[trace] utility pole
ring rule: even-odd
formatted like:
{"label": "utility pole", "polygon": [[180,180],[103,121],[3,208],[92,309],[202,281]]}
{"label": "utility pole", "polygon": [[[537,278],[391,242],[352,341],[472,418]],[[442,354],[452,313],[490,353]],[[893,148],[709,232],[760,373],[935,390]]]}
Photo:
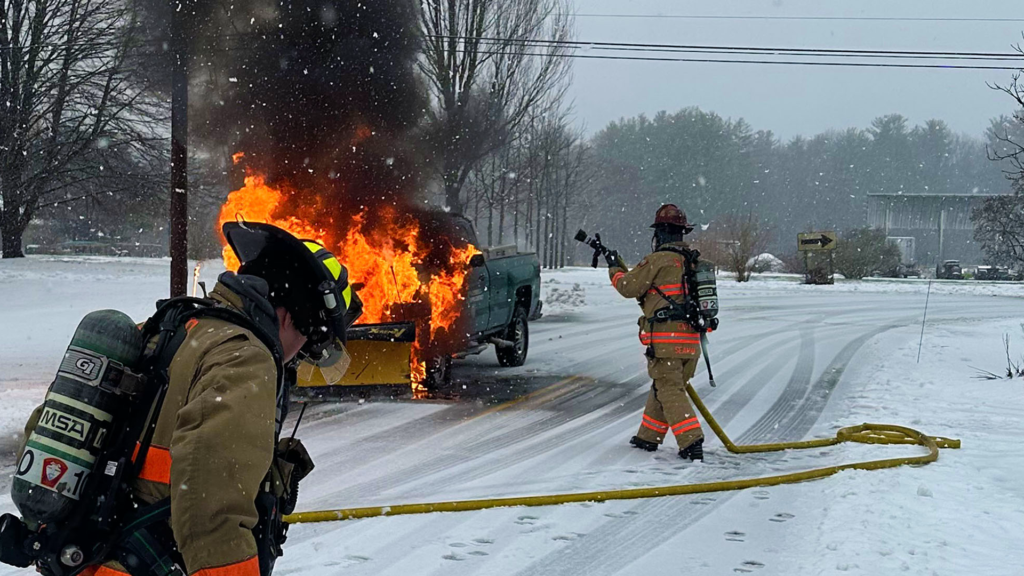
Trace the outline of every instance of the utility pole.
{"label": "utility pole", "polygon": [[946,213],[944,208],[940,208],[938,232],[938,264],[941,266],[944,256],[944,239],[946,224]]}
{"label": "utility pole", "polygon": [[171,94],[171,161],[170,196],[170,254],[171,258],[170,293],[172,297],[186,295],[188,268],[187,260],[188,198],[187,154],[188,146],[188,49],[186,41],[183,19],[180,13],[183,6],[179,5],[172,8],[171,23],[171,44],[173,64]]}

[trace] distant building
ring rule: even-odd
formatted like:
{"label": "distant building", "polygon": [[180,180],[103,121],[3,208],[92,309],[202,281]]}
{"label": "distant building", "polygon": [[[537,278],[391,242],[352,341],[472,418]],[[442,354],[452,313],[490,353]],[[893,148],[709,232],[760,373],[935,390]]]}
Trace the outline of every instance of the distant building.
{"label": "distant building", "polygon": [[965,264],[981,263],[983,256],[980,246],[973,238],[974,227],[970,217],[972,210],[994,194],[920,194],[868,193],[868,218],[870,227],[884,230],[889,237],[914,237],[914,259],[919,265],[931,266],[948,259],[956,259]]}

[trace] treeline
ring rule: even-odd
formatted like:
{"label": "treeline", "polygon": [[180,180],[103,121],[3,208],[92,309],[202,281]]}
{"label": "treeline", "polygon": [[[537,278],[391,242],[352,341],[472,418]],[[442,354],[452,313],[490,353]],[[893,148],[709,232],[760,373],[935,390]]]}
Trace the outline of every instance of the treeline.
{"label": "treeline", "polygon": [[1005,146],[998,136],[1017,129],[1011,118],[994,118],[984,140],[953,133],[940,119],[912,127],[905,117],[895,114],[878,117],[866,129],[831,130],[810,138],[796,137],[784,143],[770,131],[755,130],[743,120],[729,120],[693,107],[671,114],[662,112],[651,118],[640,116],[609,124],[591,140],[591,160],[594,172],[592,201],[586,214],[580,214],[636,258],[649,249],[648,224],[652,213],[662,202],[678,203],[700,227],[708,230],[728,214],[753,214],[777,231],[769,250],[791,252],[794,234],[811,229],[847,230],[868,224],[868,195],[872,193],[954,194],[1003,192],[1010,188],[1000,164],[989,159],[989,150]]}
{"label": "treeline", "polygon": [[725,227],[729,216],[755,217],[774,231],[767,249],[780,254],[791,253],[794,234],[813,229],[850,230],[868,225],[868,194],[985,194],[1010,190],[1004,171],[1009,165],[990,159],[1007,148],[1005,137],[1023,131],[1011,116],[993,119],[983,140],[955,133],[940,119],[914,126],[899,114],[879,116],[865,129],[831,130],[809,138],[795,137],[785,143],[770,131],[756,130],[742,119],[732,120],[692,107],[673,113],[661,112],[650,118],[642,115],[613,122],[586,141],[570,128],[565,115],[543,120],[480,165],[466,189],[468,213],[490,243],[513,243],[538,251],[545,266],[556,267],[572,261],[575,249],[571,237],[577,226],[599,232],[633,262],[650,250],[650,219],[662,203],[678,203],[701,231]]}

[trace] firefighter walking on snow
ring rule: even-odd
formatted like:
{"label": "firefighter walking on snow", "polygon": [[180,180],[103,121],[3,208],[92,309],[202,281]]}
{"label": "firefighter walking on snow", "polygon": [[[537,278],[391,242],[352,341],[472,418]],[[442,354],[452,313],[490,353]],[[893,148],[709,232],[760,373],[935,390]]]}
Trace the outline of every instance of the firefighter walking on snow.
{"label": "firefighter walking on snow", "polygon": [[645,345],[649,374],[653,381],[638,433],[629,441],[634,447],[654,452],[668,434],[675,436],[679,449],[679,456],[691,460],[703,460],[703,433],[696,414],[687,397],[686,386],[695,373],[700,351],[700,335],[687,321],[658,321],[654,318],[657,312],[670,306],[669,299],[676,303],[684,303],[690,296],[686,275],[693,263],[690,250],[682,238],[693,230],[684,212],[674,205],[666,204],[657,211],[653,227],[652,252],[632,270],[626,270],[615,252],[608,255],[609,273],[613,286],[623,297],[636,298],[644,313],[638,320],[640,342]]}

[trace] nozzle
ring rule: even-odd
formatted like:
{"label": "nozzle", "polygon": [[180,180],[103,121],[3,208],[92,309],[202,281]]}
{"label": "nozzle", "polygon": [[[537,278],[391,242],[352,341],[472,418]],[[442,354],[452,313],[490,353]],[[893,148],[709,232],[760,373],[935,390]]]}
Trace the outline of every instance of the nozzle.
{"label": "nozzle", "polygon": [[577,242],[586,243],[587,239],[587,234],[583,229],[579,229],[574,238]]}

